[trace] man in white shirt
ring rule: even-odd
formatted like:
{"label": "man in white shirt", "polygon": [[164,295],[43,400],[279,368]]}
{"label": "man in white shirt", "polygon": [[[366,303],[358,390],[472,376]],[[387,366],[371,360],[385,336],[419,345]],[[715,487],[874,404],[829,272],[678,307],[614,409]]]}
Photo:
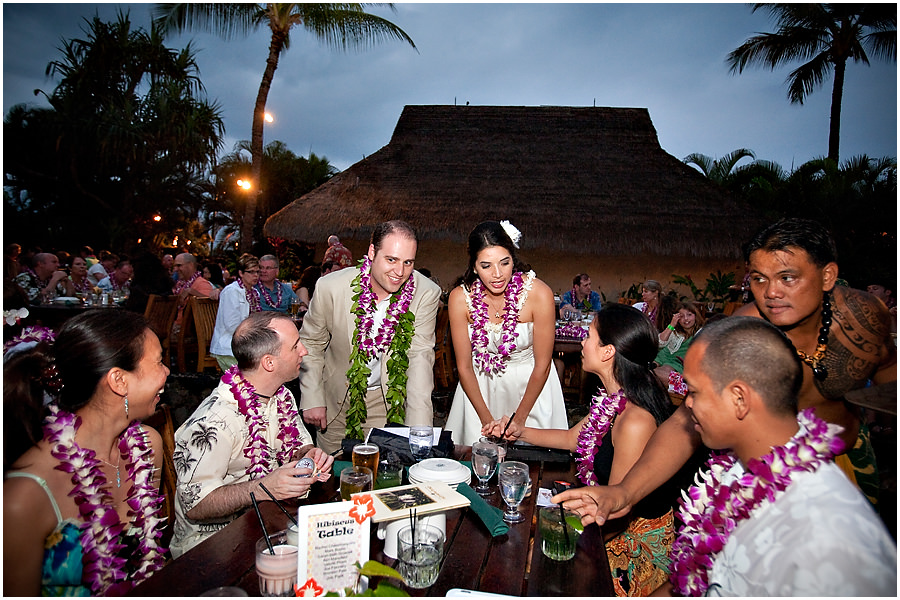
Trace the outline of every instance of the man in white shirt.
{"label": "man in white shirt", "polygon": [[[896,547],[884,525],[866,499],[833,462],[840,427],[817,419],[810,408],[797,416],[797,396],[802,381],[801,366],[790,341],[774,326],[758,318],[732,317],[704,327],[686,354],[684,376],[689,389],[685,401],[695,428],[708,448],[731,451],[702,485],[691,489],[679,515],[683,525],[672,548],[672,575],[677,593],[731,596],[896,596]],[[712,551],[721,540],[725,543],[718,552]],[[733,518],[733,530],[723,525]],[[749,510],[742,512],[741,503],[749,504]],[[711,559],[711,568],[701,566]],[[714,539],[713,549],[705,541]]]}

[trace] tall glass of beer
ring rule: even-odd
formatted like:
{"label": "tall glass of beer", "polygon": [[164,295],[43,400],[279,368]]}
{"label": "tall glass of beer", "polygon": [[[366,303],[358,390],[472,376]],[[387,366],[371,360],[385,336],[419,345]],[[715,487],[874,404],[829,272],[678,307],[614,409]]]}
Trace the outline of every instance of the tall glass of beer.
{"label": "tall glass of beer", "polygon": [[377,477],[377,472],[380,456],[380,451],[377,445],[368,442],[366,443],[358,444],[353,447],[352,454],[352,465],[366,467],[372,470],[373,476],[373,482]]}

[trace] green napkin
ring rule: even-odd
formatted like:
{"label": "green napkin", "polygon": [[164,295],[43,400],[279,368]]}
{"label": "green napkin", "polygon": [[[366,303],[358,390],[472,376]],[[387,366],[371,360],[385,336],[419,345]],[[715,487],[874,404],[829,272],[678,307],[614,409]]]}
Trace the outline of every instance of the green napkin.
{"label": "green napkin", "polygon": [[332,466],[332,472],[334,477],[340,478],[341,473],[345,468],[352,467],[352,462],[349,461],[335,460]]}
{"label": "green napkin", "polygon": [[497,537],[506,534],[509,530],[509,526],[503,519],[503,511],[490,505],[480,496],[466,483],[460,483],[456,490],[469,499],[471,503],[470,507],[483,522],[493,537]]}

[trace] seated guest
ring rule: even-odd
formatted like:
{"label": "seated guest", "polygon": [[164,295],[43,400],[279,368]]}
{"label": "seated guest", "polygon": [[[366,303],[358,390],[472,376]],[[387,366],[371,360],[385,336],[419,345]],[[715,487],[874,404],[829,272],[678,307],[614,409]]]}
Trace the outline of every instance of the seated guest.
{"label": "seated guest", "polygon": [[88,269],[98,263],[99,259],[95,256],[94,251],[92,247],[87,245],[83,245],[79,252],[79,256],[84,259],[87,265]]}
{"label": "seated guest", "polygon": [[298,377],[300,364],[307,351],[302,344],[296,327],[287,315],[272,311],[253,313],[238,326],[231,342],[238,365],[226,371],[218,386],[176,432],[175,462],[177,474],[176,520],[171,548],[173,556],[177,557],[224,527],[252,505],[250,493],[262,498],[268,498],[259,485],[263,485],[279,500],[304,496],[317,478],[308,477],[313,470],[295,468],[297,461],[305,456],[315,461],[317,470],[328,472],[334,459],[312,445],[312,439],[299,417],[292,394],[283,384]]}
{"label": "seated guest", "polygon": [[315,289],[316,282],[322,275],[322,269],[317,265],[312,265],[303,270],[297,285],[296,294],[301,303],[300,311],[304,312],[307,310]]}
{"label": "seated guest", "polygon": [[37,305],[42,303],[44,295],[60,296],[68,293],[68,274],[63,270],[59,269],[58,257],[51,253],[39,253],[34,256],[33,269],[26,268],[15,277],[15,281],[25,293],[30,304]]}
{"label": "seated guest", "polygon": [[601,302],[599,294],[591,290],[591,279],[588,274],[584,273],[575,276],[572,289],[564,293],[560,300],[559,317],[564,319],[565,311],[579,310],[585,315],[601,310]]}
{"label": "seated guest", "polygon": [[[14,596],[93,596],[122,595],[164,565],[164,549],[157,543],[161,535],[159,476],[163,461],[161,436],[140,421],[154,413],[170,370],[162,363],[160,342],[141,315],[125,310],[105,311],[93,310],[72,317],[62,327],[52,347],[42,344],[17,355],[4,365],[4,429],[22,444],[13,448],[4,434],[4,463],[15,461],[5,474],[3,506],[3,594]],[[57,396],[55,403],[43,407],[45,389]],[[21,417],[14,422],[8,419],[10,403]]]}
{"label": "seated guest", "polygon": [[636,303],[632,306],[641,311],[657,329],[658,333],[665,325],[659,328],[657,316],[661,303],[662,295],[662,286],[657,280],[648,280],[643,283],[641,290],[642,301]]}
{"label": "seated guest", "polygon": [[222,290],[226,285],[223,275],[222,267],[215,261],[210,260],[203,263],[202,275],[212,286],[216,290]]}
{"label": "seated guest", "polygon": [[297,297],[290,285],[281,281],[277,278],[279,270],[279,261],[273,254],[263,255],[259,260],[259,280],[255,287],[259,297],[262,310],[267,311],[276,311],[287,313],[293,300]]}
{"label": "seated guest", "polygon": [[150,295],[169,296],[172,292],[171,288],[172,282],[169,273],[158,257],[153,253],[142,251],[131,261],[134,268],[134,275],[130,285],[130,292],[125,307],[136,312],[144,313]]}
{"label": "seated guest", "polygon": [[662,381],[668,381],[669,373],[674,370],[682,374],[684,357],[693,337],[703,325],[705,321],[701,310],[696,303],[689,301],[680,303],[678,311],[671,318],[669,323],[663,331],[658,334],[659,348],[655,361],[658,366],[655,371]]}
{"label": "seated guest", "polygon": [[690,390],[685,401],[701,439],[710,448],[730,451],[710,459],[710,470],[698,476],[698,484],[688,492],[678,514],[682,524],[672,550],[672,584],[679,595],[756,596],[894,596],[897,590],[895,543],[867,500],[835,464],[832,457],[845,445],[836,434],[843,428],[820,420],[810,408],[796,414],[803,373],[793,345],[775,326],[755,317],[731,317],[705,327],[687,353],[684,374]]}
{"label": "seated guest", "polygon": [[220,294],[216,321],[210,344],[210,354],[215,357],[220,367],[223,371],[238,363],[231,349],[232,337],[238,325],[246,319],[250,314],[261,310],[259,296],[255,288],[259,278],[259,262],[257,258],[245,252],[237,261],[238,276],[237,280],[227,286]]}
{"label": "seated guest", "polygon": [[174,267],[179,277],[172,289],[172,293],[179,296],[177,313],[173,330],[173,334],[177,333],[180,329],[184,309],[188,296],[203,297],[210,297],[213,289],[211,284],[200,275],[196,257],[188,253],[180,253],[175,260]]}
{"label": "seated guest", "polygon": [[85,259],[80,256],[74,256],[69,269],[69,279],[70,283],[71,295],[80,294],[83,296],[93,293],[93,286],[90,281],[87,274],[88,269],[88,265]]}
{"label": "seated guest", "polygon": [[[569,430],[524,428],[513,420],[505,436],[535,445],[569,450],[576,454],[578,477],[584,485],[604,485],[618,483],[640,455],[648,439],[673,410],[662,384],[647,367],[657,350],[657,334],[640,312],[623,304],[611,304],[598,313],[589,328],[589,337],[582,341],[584,370],[599,375],[603,387],[594,398],[590,413]],[[678,497],[677,487],[666,485],[635,506],[629,514],[603,526],[615,593],[620,596],[644,596],[661,585],[668,579],[668,556],[674,534],[673,508]],[[504,417],[485,426],[484,434],[499,436],[510,419]]]}
{"label": "seated guest", "polygon": [[165,270],[171,282],[177,281],[177,274],[174,269],[174,264],[175,260],[174,256],[170,253],[164,253],[161,258],[161,263]]}
{"label": "seated guest", "polygon": [[93,286],[97,286],[101,280],[111,275],[116,265],[119,261],[119,257],[108,251],[101,251],[99,262],[88,268],[88,278]]}
{"label": "seated guest", "polygon": [[134,269],[129,259],[123,257],[118,261],[112,274],[100,281],[97,286],[103,292],[113,293],[118,292],[126,296],[130,294],[130,281],[134,274]]}

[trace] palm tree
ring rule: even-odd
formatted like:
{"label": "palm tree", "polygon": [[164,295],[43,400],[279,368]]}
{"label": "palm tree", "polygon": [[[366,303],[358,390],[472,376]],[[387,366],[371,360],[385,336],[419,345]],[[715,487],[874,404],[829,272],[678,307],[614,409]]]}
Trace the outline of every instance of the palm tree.
{"label": "palm tree", "polygon": [[291,29],[299,24],[319,40],[335,48],[346,50],[352,47],[364,47],[388,39],[404,41],[416,48],[411,38],[401,29],[386,19],[365,12],[365,5],[357,3],[315,4],[296,3],[284,4],[206,4],[181,3],[177,4],[158,4],[154,10],[154,22],[161,24],[165,31],[182,31],[195,26],[220,35],[227,39],[236,33],[246,34],[264,25],[272,31],[267,61],[254,108],[251,135],[252,162],[251,177],[254,188],[248,199],[241,226],[240,251],[249,251],[252,241],[257,202],[261,191],[259,185],[263,154],[263,127],[267,97],[281,53],[289,47]]}
{"label": "palm tree", "polygon": [[750,38],[729,54],[726,60],[731,72],[741,73],[746,66],[753,64],[767,66],[772,69],[795,60],[807,61],[788,75],[788,95],[791,102],[802,104],[807,95],[823,84],[830,71],[834,70],[830,124],[828,157],[837,163],[839,159],[840,115],[847,60],[869,64],[868,50],[875,58],[896,61],[896,4],[799,4],[754,4],[753,11],[764,8],[777,20],[778,30],[774,33],[760,33]]}
{"label": "palm tree", "polygon": [[706,155],[699,153],[693,153],[687,156],[683,160],[684,164],[695,165],[707,178],[716,183],[723,186],[727,185],[735,168],[737,162],[744,158],[748,158],[755,159],[755,155],[752,150],[744,148],[739,148],[719,159],[714,159]]}

